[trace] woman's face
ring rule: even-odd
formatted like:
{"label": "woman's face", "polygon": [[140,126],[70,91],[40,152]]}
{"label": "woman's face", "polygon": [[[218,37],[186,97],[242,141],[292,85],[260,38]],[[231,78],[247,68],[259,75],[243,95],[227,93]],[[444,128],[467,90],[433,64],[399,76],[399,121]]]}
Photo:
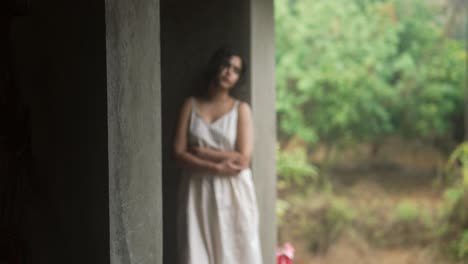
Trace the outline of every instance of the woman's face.
{"label": "woman's face", "polygon": [[240,57],[238,56],[232,56],[224,62],[221,66],[221,68],[217,78],[219,87],[223,89],[229,89],[233,88],[239,79],[240,77],[242,66],[242,61]]}

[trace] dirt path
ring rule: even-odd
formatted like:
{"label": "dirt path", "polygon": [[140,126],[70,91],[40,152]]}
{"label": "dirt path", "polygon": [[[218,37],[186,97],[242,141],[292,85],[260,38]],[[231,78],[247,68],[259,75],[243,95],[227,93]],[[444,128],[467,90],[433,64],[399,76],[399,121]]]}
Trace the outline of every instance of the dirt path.
{"label": "dirt path", "polygon": [[433,253],[430,249],[417,247],[407,248],[381,249],[371,247],[363,240],[357,240],[355,236],[351,238],[345,235],[340,240],[332,246],[326,255],[322,256],[314,256],[307,260],[300,261],[299,259],[294,263],[323,264],[406,264],[444,264],[446,263]]}
{"label": "dirt path", "polygon": [[[369,210],[373,210],[378,214],[383,214],[387,211],[391,211],[402,202],[409,202],[427,211],[436,212],[442,201],[442,194],[433,188],[434,177],[423,173],[412,173],[388,170],[371,170],[364,172],[342,172],[332,175],[333,186],[335,186],[334,193],[348,201],[355,208],[365,208]],[[296,249],[296,255],[295,264],[446,264],[453,263],[443,260],[431,247],[418,244],[388,247],[373,246],[363,235],[353,231],[342,234],[329,248],[324,254],[312,254],[307,250],[305,241],[294,241]]]}
{"label": "dirt path", "polygon": [[[371,146],[363,144],[335,153],[334,169],[327,174],[332,186],[332,199],[338,198],[346,201],[345,211],[350,208],[358,214],[346,228],[331,240],[325,237],[326,251],[322,244],[325,230],[330,223],[327,217],[332,201],[326,191],[302,195],[293,190],[281,192],[279,198],[285,200],[290,206],[284,220],[284,227],[280,229],[280,242],[290,241],[296,249],[294,264],[450,264],[454,263],[441,256],[440,250],[435,247],[433,232],[440,223],[440,210],[443,205],[443,191],[434,186],[437,175],[446,162],[447,157],[436,148],[418,141],[406,142],[398,138],[390,138],[381,143],[378,153],[373,154]],[[308,158],[314,164],[321,164],[327,152],[324,148],[319,146]],[[402,222],[396,222],[396,218],[414,217],[414,211],[418,215],[418,219],[403,223],[404,228],[400,228]],[[306,190],[308,186],[298,186],[298,190]],[[436,223],[426,226],[426,220]]]}

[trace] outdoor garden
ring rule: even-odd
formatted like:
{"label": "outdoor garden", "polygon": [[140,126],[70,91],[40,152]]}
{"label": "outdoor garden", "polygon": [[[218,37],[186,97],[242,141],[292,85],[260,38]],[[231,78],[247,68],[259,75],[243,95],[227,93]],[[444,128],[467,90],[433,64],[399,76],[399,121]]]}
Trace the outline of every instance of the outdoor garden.
{"label": "outdoor garden", "polygon": [[276,77],[278,132],[277,161],[278,182],[277,187],[278,245],[288,242],[296,249],[294,264],[443,264],[468,263],[468,147],[467,98],[468,0],[275,0],[276,46]]}

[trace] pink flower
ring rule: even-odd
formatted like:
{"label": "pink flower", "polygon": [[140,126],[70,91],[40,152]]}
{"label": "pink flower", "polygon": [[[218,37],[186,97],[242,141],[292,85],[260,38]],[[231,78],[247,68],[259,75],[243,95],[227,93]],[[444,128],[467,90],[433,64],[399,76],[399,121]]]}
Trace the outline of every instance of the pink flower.
{"label": "pink flower", "polygon": [[281,248],[277,248],[276,250],[277,260],[277,264],[292,264],[292,260],[294,257],[295,250],[293,246],[289,243],[285,243]]}

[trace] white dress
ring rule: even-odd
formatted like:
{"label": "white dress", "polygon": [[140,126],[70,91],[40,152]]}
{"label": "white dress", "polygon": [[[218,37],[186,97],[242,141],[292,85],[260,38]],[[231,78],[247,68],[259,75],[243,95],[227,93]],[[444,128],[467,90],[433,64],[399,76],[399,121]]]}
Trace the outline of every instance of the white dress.
{"label": "white dress", "polygon": [[[181,264],[262,264],[262,259],[259,239],[258,220],[258,212],[251,170],[246,168],[237,175],[229,176],[222,176],[210,174],[202,174],[184,171],[182,175],[181,198],[179,217],[179,254]],[[196,101],[192,99],[192,108],[188,135],[190,144],[234,152],[237,132],[238,102],[235,103],[233,109],[212,123],[206,123],[198,114]]]}

